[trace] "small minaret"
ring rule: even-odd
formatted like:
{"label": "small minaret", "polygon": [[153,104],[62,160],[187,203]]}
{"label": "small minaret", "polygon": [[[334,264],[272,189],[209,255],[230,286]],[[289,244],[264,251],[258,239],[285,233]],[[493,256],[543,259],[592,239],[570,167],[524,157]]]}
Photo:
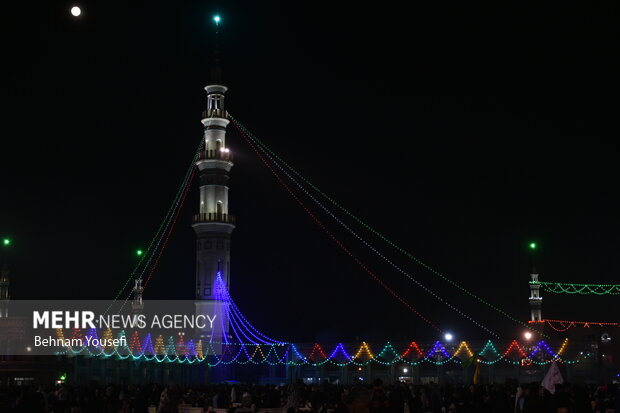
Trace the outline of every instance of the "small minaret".
{"label": "small minaret", "polygon": [[529,301],[531,313],[531,321],[542,321],[542,297],[540,294],[540,285],[537,272],[534,267],[530,276],[530,294]]}
{"label": "small minaret", "polygon": [[[224,103],[227,87],[222,84],[218,52],[216,46],[210,84],[205,87],[207,94],[207,106],[202,117],[202,123],[204,127],[204,148],[200,153],[196,163],[198,170],[200,190],[199,213],[193,216],[193,227],[196,234],[196,314],[225,314],[215,296],[215,284],[217,273],[221,270],[221,275],[226,287],[230,286],[230,239],[235,226],[233,216],[229,214],[228,192],[229,188],[229,174],[233,165],[231,152],[226,144],[226,129],[229,123]],[[222,331],[212,332],[212,334],[228,334],[228,320],[221,320],[217,324]]]}
{"label": "small minaret", "polygon": [[132,313],[136,313],[137,314],[142,313],[144,306],[143,302],[142,295],[144,288],[142,285],[142,279],[135,279],[135,284],[133,290],[133,299],[131,305],[132,309]]}
{"label": "small minaret", "polygon": [[9,272],[8,265],[5,263],[0,271],[0,318],[4,318],[8,317],[8,306],[10,298],[9,291],[10,282],[9,277]]}

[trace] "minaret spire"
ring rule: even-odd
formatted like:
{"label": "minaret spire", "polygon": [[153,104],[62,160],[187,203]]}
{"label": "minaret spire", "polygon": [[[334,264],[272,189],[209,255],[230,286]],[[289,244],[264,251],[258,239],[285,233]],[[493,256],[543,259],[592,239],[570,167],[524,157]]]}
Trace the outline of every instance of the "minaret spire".
{"label": "minaret spire", "polygon": [[535,268],[533,268],[530,277],[530,295],[529,300],[531,315],[531,321],[542,321],[542,297],[540,294],[540,289],[539,276]]}
{"label": "minaret spire", "polygon": [[213,53],[213,62],[211,68],[211,83],[222,84],[222,72],[219,49],[219,26],[221,19],[220,15],[215,15],[213,18],[215,25],[215,29]]}

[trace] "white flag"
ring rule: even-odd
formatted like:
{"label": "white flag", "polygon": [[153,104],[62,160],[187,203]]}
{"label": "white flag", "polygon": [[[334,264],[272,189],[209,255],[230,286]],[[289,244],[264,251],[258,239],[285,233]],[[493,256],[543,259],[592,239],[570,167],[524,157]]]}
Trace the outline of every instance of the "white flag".
{"label": "white flag", "polygon": [[548,371],[541,384],[544,388],[548,390],[551,394],[555,394],[555,384],[563,384],[563,378],[555,360],[551,365]]}

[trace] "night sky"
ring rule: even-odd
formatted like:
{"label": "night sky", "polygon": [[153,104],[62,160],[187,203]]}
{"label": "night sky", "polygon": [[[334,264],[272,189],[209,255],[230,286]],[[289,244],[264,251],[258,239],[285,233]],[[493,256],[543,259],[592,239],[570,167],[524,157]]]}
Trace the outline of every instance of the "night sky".
{"label": "night sky", "polygon": [[[12,298],[112,298],[137,262],[133,251],[147,246],[174,197],[202,133],[200,114],[205,107],[213,45],[213,13],[222,13],[221,48],[229,112],[326,193],[420,259],[521,320],[528,320],[528,276],[532,258],[526,244],[537,241],[535,263],[544,281],[618,283],[620,271],[620,211],[618,122],[620,43],[617,2],[595,1],[577,6],[570,2],[504,2],[484,5],[464,2],[460,5],[376,2],[370,7],[358,2],[342,8],[334,2],[99,1],[81,1],[84,15],[77,20],[69,14],[69,1],[26,2],[5,16],[11,19],[3,48],[3,111],[0,165],[0,235],[13,238],[13,247],[2,254],[12,267]],[[431,338],[438,334],[392,297],[345,255],[285,192],[231,125],[226,140],[236,157],[231,176],[230,209],[239,222],[232,241],[232,295],[246,316],[265,334],[285,340],[323,340]],[[164,255],[144,298],[194,298],[195,245],[190,216],[198,211],[198,187],[195,181]],[[463,338],[485,338],[489,335],[433,299],[346,233],[331,218],[318,214],[340,239],[393,289],[433,322]],[[369,242],[434,291],[507,339],[524,329],[454,289],[367,232],[360,232]],[[547,294],[543,306],[544,318],[617,321],[617,298],[556,296]]]}

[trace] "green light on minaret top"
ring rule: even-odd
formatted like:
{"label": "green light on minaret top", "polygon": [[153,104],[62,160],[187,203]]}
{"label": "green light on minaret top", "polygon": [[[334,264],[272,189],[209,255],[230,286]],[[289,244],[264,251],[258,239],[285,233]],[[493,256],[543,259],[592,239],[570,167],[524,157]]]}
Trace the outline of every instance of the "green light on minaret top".
{"label": "green light on minaret top", "polygon": [[219,26],[220,20],[221,22],[221,17],[219,15],[215,15],[213,18],[213,19],[217,26],[218,24]]}
{"label": "green light on minaret top", "polygon": [[136,254],[137,256],[141,256],[143,255],[143,251],[141,249],[137,249],[139,250],[136,250]]}
{"label": "green light on minaret top", "polygon": [[531,242],[529,245],[529,246],[531,250],[535,250],[537,248],[537,244],[535,242]]}
{"label": "green light on minaret top", "polygon": [[5,246],[9,246],[11,244],[11,240],[8,238],[4,238],[3,241],[3,245]]}

